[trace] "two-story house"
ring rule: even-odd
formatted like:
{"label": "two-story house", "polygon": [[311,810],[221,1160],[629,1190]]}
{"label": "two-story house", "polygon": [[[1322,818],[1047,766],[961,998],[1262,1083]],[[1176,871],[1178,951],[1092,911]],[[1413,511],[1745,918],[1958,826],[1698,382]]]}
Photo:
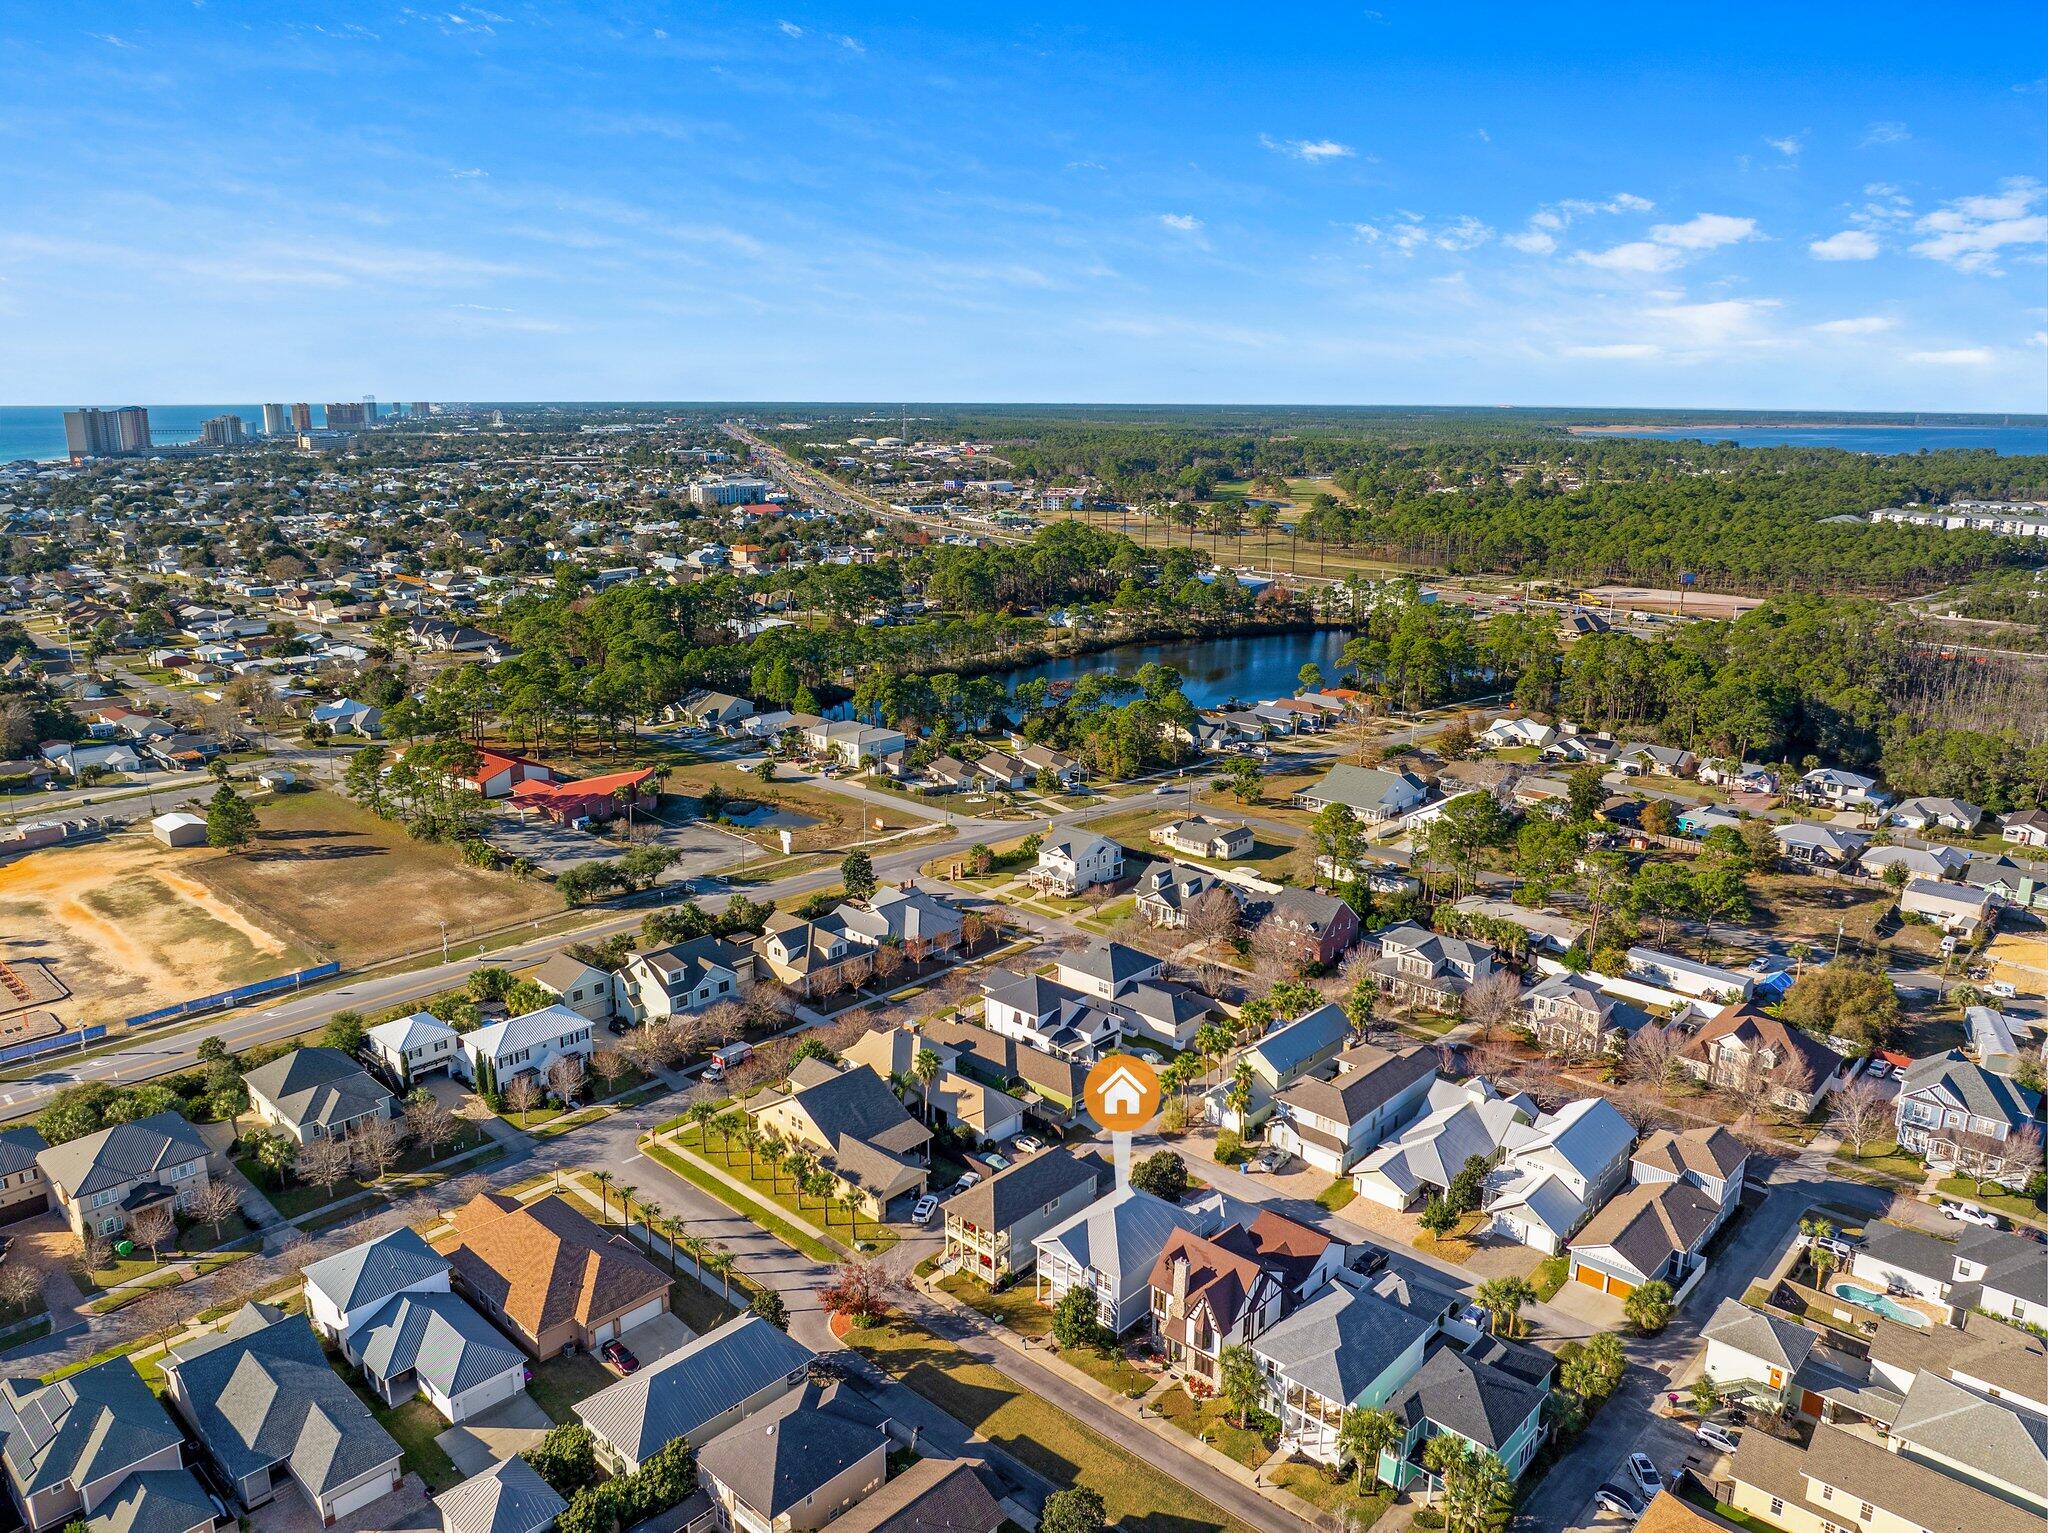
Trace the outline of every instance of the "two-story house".
{"label": "two-story house", "polygon": [[1220,1354],[1225,1347],[1250,1342],[1282,1318],[1306,1293],[1321,1289],[1342,1266],[1345,1248],[1316,1231],[1266,1209],[1250,1225],[1233,1225],[1208,1236],[1182,1229],[1169,1236],[1148,1277],[1152,1334],[1169,1361],[1191,1385],[1197,1380],[1212,1391],[1220,1384]]}
{"label": "two-story house", "polygon": [[1535,1042],[1546,1051],[1570,1058],[1589,1058],[1618,1050],[1649,1019],[1646,1013],[1619,997],[1611,995],[1585,977],[1570,972],[1550,975],[1520,998]]}
{"label": "two-story house", "polygon": [[46,1210],[49,1205],[49,1184],[37,1158],[48,1145],[41,1133],[31,1126],[22,1125],[0,1131],[0,1224]]}
{"label": "two-story house", "polygon": [[176,1112],[166,1111],[49,1147],[38,1154],[37,1161],[74,1233],[83,1241],[89,1235],[118,1236],[148,1209],[186,1209],[210,1181],[207,1146],[192,1125]]}
{"label": "two-story house", "polygon": [[593,1025],[588,1018],[564,1005],[556,1004],[536,1011],[483,1026],[463,1036],[462,1047],[451,1067],[455,1075],[482,1091],[502,1093],[513,1079],[525,1075],[545,1084],[551,1065],[563,1057],[585,1060],[594,1052]]}
{"label": "two-story house", "polygon": [[526,972],[524,977],[559,1002],[596,1023],[609,1022],[615,1014],[614,977],[609,971],[581,961],[565,952],[556,954],[538,966]]}
{"label": "two-story house", "polygon": [[1138,877],[1133,890],[1137,912],[1151,926],[1167,929],[1182,929],[1187,927],[1199,901],[1215,890],[1224,890],[1233,903],[1241,909],[1242,899],[1231,885],[1223,883],[1213,873],[1181,863],[1161,862],[1149,865]]}
{"label": "two-story house", "polygon": [[[105,1515],[112,1507],[140,1500],[167,1511],[177,1506],[176,1484],[193,1480],[183,1461],[184,1438],[126,1356],[116,1358],[48,1381],[35,1377],[0,1377],[0,1461],[14,1505],[30,1533],[43,1533]],[[196,1524],[173,1517],[148,1526],[186,1533]],[[205,1526],[214,1524],[209,1507]]]}
{"label": "two-story house", "polygon": [[663,1020],[700,1011],[717,1004],[735,1000],[754,972],[755,954],[746,948],[711,937],[701,937],[632,956],[616,976],[614,986],[619,1011],[635,1022]]}
{"label": "two-story house", "polygon": [[1399,1000],[1437,1010],[1453,1011],[1462,1005],[1464,995],[1473,983],[1494,972],[1495,950],[1483,942],[1437,933],[1412,921],[1376,933],[1381,955],[1369,969],[1381,991]]}
{"label": "two-story house", "polygon": [[1437,1078],[1437,1055],[1434,1049],[1419,1046],[1395,1052],[1365,1043],[1338,1054],[1331,1077],[1306,1076],[1275,1095],[1273,1116],[1267,1127],[1267,1143],[1331,1175],[1344,1176],[1379,1143],[1417,1114]]}
{"label": "two-story house", "polygon": [[307,1318],[316,1332],[347,1351],[358,1332],[391,1298],[404,1293],[451,1292],[450,1263],[410,1227],[403,1227],[308,1265],[303,1272]]}
{"label": "two-story house", "polygon": [[1488,1177],[1484,1197],[1489,1231],[1554,1256],[1595,1211],[1629,1179],[1634,1130],[1607,1098],[1593,1097],[1565,1102],[1556,1112],[1539,1115],[1532,1124],[1512,1124],[1503,1136],[1501,1165]]}
{"label": "two-story house", "polygon": [[1057,981],[1034,974],[1021,974],[1000,967],[989,969],[983,977],[984,1024],[990,1031],[1066,1059],[1089,1060],[1121,1036],[1122,1024],[1108,1003]]}
{"label": "two-story house", "polygon": [[410,1090],[414,1083],[427,1076],[452,1072],[463,1047],[456,1030],[430,1013],[422,1011],[368,1028],[364,1046],[372,1058],[401,1090]]}
{"label": "two-story house", "polygon": [[1889,796],[1878,787],[1876,778],[1837,767],[1819,767],[1805,773],[1790,790],[1792,796],[1805,802],[1837,809],[1863,809],[1880,807],[1889,802]]}
{"label": "two-story house", "polygon": [[[1902,1074],[1895,1106],[1898,1145],[1933,1165],[1971,1171],[1981,1168],[2003,1184],[2019,1187],[2040,1165],[2041,1094],[1950,1051],[1914,1060]],[[2007,1144],[2034,1129],[2028,1158],[2008,1153]]]}
{"label": "two-story house", "polygon": [[1737,1211],[1744,1195],[1750,1151],[1743,1141],[1723,1126],[1711,1125],[1677,1131],[1660,1129],[1647,1135],[1635,1149],[1630,1161],[1630,1180],[1637,1185],[1686,1184],[1706,1198],[1716,1210],[1709,1223],[1709,1235]]}
{"label": "two-story house", "polygon": [[842,987],[845,968],[856,957],[866,960],[866,950],[853,943],[841,926],[833,919],[809,920],[785,911],[770,916],[760,937],[754,941],[754,954],[761,967],[780,983],[806,996],[828,994]]}
{"label": "two-story house", "polygon": [[1212,1088],[1203,1098],[1204,1120],[1212,1125],[1254,1129],[1271,1117],[1277,1093],[1332,1064],[1352,1040],[1352,1026],[1340,1005],[1327,1002],[1269,1032],[1239,1055],[1251,1074],[1251,1100],[1242,1108],[1229,1106],[1227,1083]]}
{"label": "two-story house", "polygon": [[1117,883],[1124,875],[1124,850],[1119,843],[1083,830],[1071,830],[1048,838],[1039,848],[1036,863],[1026,878],[1040,893],[1069,898],[1093,887]]}
{"label": "two-story house", "polygon": [[1795,1112],[1808,1113],[1841,1083],[1846,1063],[1840,1054],[1803,1031],[1751,1004],[1729,1004],[1704,1023],[1687,1041],[1679,1053],[1678,1066],[1704,1084],[1770,1101]]}
{"label": "two-story house", "polygon": [[1096,1202],[1105,1184],[1104,1168],[1098,1160],[1078,1158],[1064,1149],[1050,1149],[1023,1160],[947,1200],[942,1206],[946,1241],[942,1263],[953,1270],[968,1272],[993,1287],[1034,1265],[1036,1238]]}
{"label": "two-story house", "polygon": [[1247,857],[1255,846],[1255,834],[1243,823],[1225,822],[1199,814],[1152,828],[1149,839],[1178,853],[1220,861]]}
{"label": "two-story house", "polygon": [[279,1130],[300,1145],[322,1138],[345,1138],[361,1131],[366,1124],[391,1117],[396,1107],[392,1094],[347,1053],[326,1047],[307,1047],[294,1050],[244,1075],[253,1114],[261,1124]]}
{"label": "two-story house", "polygon": [[1345,900],[1316,891],[1287,887],[1272,895],[1266,912],[1258,927],[1259,940],[1269,943],[1301,967],[1330,967],[1358,941],[1361,928],[1357,914]]}

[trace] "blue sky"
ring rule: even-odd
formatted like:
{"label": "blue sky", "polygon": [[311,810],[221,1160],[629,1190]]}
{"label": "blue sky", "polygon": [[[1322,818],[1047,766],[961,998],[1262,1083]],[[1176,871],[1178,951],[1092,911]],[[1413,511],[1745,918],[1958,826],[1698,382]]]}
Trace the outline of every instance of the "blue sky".
{"label": "blue sky", "polygon": [[473,4],[0,3],[0,403],[380,397],[1192,401],[2048,410],[2048,33],[2037,5],[1908,6],[1146,5]]}

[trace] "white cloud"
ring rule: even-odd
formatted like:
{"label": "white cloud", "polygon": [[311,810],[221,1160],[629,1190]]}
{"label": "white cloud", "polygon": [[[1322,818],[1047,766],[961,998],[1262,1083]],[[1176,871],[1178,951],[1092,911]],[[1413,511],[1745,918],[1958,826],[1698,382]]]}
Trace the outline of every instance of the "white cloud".
{"label": "white cloud", "polygon": [[1924,365],[1970,367],[1987,365],[1995,361],[1995,354],[1987,347],[1966,347],[1941,350],[1917,351],[1906,354],[1907,361]]}
{"label": "white cloud", "polygon": [[2038,330],[2032,333],[2029,343],[2038,347],[2048,348],[2048,330]]}
{"label": "white cloud", "polygon": [[2033,211],[2048,193],[2041,183],[2025,176],[2005,181],[1997,193],[1957,198],[1919,219],[1914,228],[1927,237],[1910,246],[1915,254],[1949,264],[1962,271],[2001,274],[1996,264],[2003,250],[2048,244],[2048,215]]}
{"label": "white cloud", "polygon": [[1895,144],[1909,140],[1912,135],[1906,124],[1896,121],[1878,121],[1867,125],[1862,143],[1866,146]]}
{"label": "white cloud", "polygon": [[450,175],[456,179],[483,179],[488,177],[488,172],[480,168],[459,168],[451,171]]}
{"label": "white cloud", "polygon": [[804,27],[787,20],[780,20],[777,24],[779,30],[785,35],[792,38],[801,38],[804,34]]}
{"label": "white cloud", "polygon": [[1557,242],[1554,236],[1540,229],[1532,229],[1521,233],[1503,236],[1503,243],[1516,250],[1530,255],[1545,255],[1554,252],[1557,247]]}
{"label": "white cloud", "polygon": [[1645,309],[1645,317],[1666,330],[1672,346],[1697,352],[1721,352],[1776,344],[1765,321],[1779,306],[1776,300],[1728,299],[1689,304],[1680,303]]}
{"label": "white cloud", "polygon": [[1564,354],[1568,356],[1603,359],[1650,359],[1661,355],[1660,347],[1645,343],[1616,343],[1596,345],[1572,345],[1564,348]]}
{"label": "white cloud", "polygon": [[1452,221],[1438,230],[1434,237],[1434,244],[1450,252],[1468,250],[1485,243],[1493,237],[1494,232],[1490,226],[1467,214]]}
{"label": "white cloud", "polygon": [[1788,158],[1797,158],[1803,147],[1803,138],[1795,135],[1783,137],[1766,137],[1764,142]]}
{"label": "white cloud", "polygon": [[838,38],[838,41],[843,48],[857,55],[865,55],[866,49],[862,43],[854,37],[843,35]]}
{"label": "white cloud", "polygon": [[1357,238],[1366,243],[1376,243],[1382,238],[1380,228],[1366,223],[1353,223],[1350,227]]}
{"label": "white cloud", "polygon": [[1579,251],[1574,258],[1578,262],[1605,270],[1639,273],[1660,273],[1671,269],[1681,263],[1683,256],[1679,251],[1668,246],[1648,241],[1634,241],[1615,246],[1603,251]]}
{"label": "white cloud", "polygon": [[1167,213],[1159,215],[1159,220],[1165,227],[1184,233],[1200,233],[1204,226],[1202,220],[1192,215]]}
{"label": "white cloud", "polygon": [[1809,252],[1814,258],[1825,261],[1858,261],[1874,259],[1881,251],[1877,236],[1865,229],[1847,229],[1809,244]]}
{"label": "white cloud", "polygon": [[1350,146],[1330,139],[1314,140],[1293,139],[1279,140],[1263,133],[1258,137],[1261,145],[1271,151],[1288,155],[1312,164],[1331,159],[1355,157],[1356,151]]}
{"label": "white cloud", "polygon": [[1845,335],[1878,333],[1895,328],[1896,321],[1888,316],[1870,315],[1844,318],[1816,323],[1811,328],[1817,333]]}
{"label": "white cloud", "polygon": [[1685,223],[1657,225],[1650,230],[1650,240],[1684,250],[1706,250],[1757,238],[1755,219],[1703,212]]}

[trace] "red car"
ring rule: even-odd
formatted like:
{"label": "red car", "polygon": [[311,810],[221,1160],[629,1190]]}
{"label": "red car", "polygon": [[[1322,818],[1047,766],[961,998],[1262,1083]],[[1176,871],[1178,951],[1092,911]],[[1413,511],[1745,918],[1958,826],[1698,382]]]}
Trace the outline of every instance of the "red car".
{"label": "red car", "polygon": [[600,1358],[615,1368],[623,1375],[628,1375],[637,1370],[639,1362],[636,1356],[616,1338],[603,1343],[600,1349]]}

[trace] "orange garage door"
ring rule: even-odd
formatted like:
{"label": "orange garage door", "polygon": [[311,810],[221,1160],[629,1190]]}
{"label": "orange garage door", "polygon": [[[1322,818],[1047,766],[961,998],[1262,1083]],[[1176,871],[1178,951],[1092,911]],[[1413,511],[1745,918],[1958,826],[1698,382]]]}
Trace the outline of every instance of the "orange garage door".
{"label": "orange garage door", "polygon": [[1581,1265],[1576,1268],[1575,1276],[1579,1282],[1621,1298],[1627,1297],[1633,1290],[1633,1286],[1618,1278],[1610,1276],[1590,1267]]}

